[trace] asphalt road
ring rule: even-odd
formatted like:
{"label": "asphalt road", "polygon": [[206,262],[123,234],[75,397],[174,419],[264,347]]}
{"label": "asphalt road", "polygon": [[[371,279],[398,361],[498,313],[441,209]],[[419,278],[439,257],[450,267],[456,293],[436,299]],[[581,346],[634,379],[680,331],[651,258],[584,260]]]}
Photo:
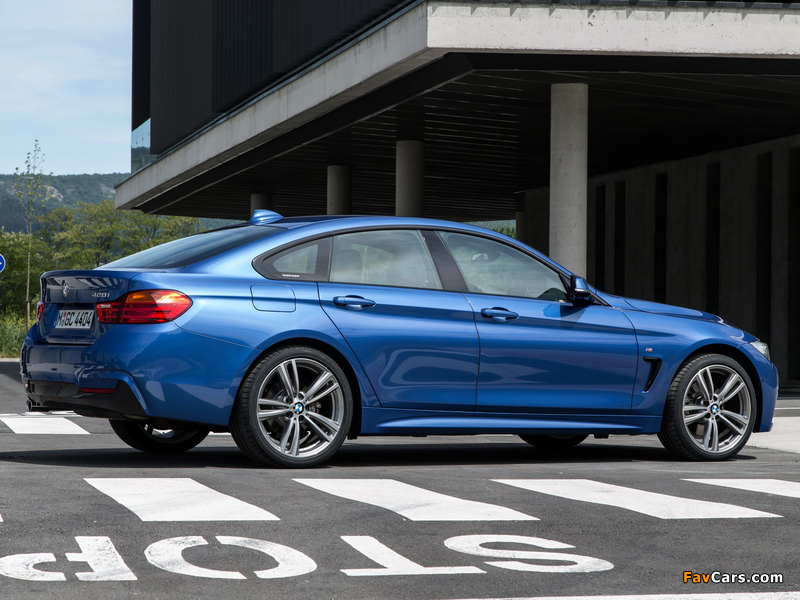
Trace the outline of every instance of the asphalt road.
{"label": "asphalt road", "polygon": [[[3,362],[0,371],[0,597],[45,599],[182,598],[437,599],[704,594],[703,598],[779,599],[800,597],[800,399],[781,398],[775,433],[757,435],[740,456],[724,463],[689,463],[672,460],[653,436],[588,440],[569,452],[549,453],[530,447],[512,436],[366,438],[348,443],[326,466],[308,470],[262,469],[245,459],[228,435],[215,435],[179,458],[151,456],[130,449],[114,436],[107,422],[66,413],[26,416],[16,363]],[[781,576],[782,582],[741,582],[755,574]]]}

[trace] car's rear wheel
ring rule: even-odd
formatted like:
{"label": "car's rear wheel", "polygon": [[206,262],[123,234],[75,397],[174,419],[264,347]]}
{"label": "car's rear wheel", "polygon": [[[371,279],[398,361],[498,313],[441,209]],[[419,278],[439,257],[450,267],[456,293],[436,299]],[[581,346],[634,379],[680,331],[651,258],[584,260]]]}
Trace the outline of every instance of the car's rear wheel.
{"label": "car's rear wheel", "polygon": [[746,443],[754,427],[756,408],[756,397],[750,378],[738,362],[724,355],[708,354],[698,357],[686,364],[675,377],[669,389],[661,430],[658,436],[664,446],[673,453],[683,458],[693,460],[724,460],[738,453]]}
{"label": "car's rear wheel", "polygon": [[121,440],[133,448],[145,452],[159,454],[177,454],[185,452],[193,448],[203,441],[209,433],[209,429],[184,430],[176,429],[159,429],[148,423],[111,419],[110,424],[113,430]]}
{"label": "car's rear wheel", "polygon": [[536,435],[520,434],[519,437],[524,441],[534,446],[547,449],[564,449],[573,447],[579,444],[586,439],[589,435]]}
{"label": "car's rear wheel", "polygon": [[241,387],[231,416],[230,429],[235,442],[250,458],[270,466],[293,467],[307,467],[325,462],[337,451],[347,436],[352,417],[352,395],[347,378],[335,360],[314,348],[299,346],[282,348],[263,358],[250,373]]}

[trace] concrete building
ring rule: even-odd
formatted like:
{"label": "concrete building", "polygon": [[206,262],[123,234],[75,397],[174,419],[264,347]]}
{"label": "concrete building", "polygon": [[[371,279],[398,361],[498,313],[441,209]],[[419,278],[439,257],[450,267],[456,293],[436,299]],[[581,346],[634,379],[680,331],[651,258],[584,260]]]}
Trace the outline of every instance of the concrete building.
{"label": "concrete building", "polygon": [[595,0],[498,2],[491,0],[172,0],[168,3],[134,0],[133,163],[138,170],[117,188],[117,207],[148,212],[247,219],[253,208],[268,207],[286,215],[341,213],[419,215],[465,221],[516,219],[519,237],[606,290],[715,312],[769,342],[784,383],[800,377],[800,155],[800,3]]}

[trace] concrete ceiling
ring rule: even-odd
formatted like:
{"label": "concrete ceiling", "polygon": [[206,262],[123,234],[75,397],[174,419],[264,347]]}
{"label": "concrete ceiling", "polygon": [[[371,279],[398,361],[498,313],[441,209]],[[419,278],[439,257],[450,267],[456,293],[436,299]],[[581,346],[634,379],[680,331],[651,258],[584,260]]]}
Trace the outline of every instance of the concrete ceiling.
{"label": "concrete ceiling", "polygon": [[491,54],[451,54],[438,61],[224,163],[153,198],[139,208],[148,212],[244,219],[250,215],[250,193],[272,192],[276,210],[286,216],[325,213],[327,165],[346,164],[352,166],[353,212],[363,214],[394,214],[395,142],[399,139],[424,139],[426,143],[426,216],[465,220],[509,219],[518,209],[524,190],[547,186],[549,175],[550,84],[579,82],[589,84],[589,175],[594,175],[707,153],[800,133],[800,61],[789,59],[641,57]]}

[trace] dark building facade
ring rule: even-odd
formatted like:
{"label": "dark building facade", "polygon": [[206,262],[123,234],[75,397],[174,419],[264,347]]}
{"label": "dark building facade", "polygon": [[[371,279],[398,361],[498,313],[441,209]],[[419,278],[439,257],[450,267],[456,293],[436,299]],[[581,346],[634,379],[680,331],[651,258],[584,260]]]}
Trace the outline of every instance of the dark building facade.
{"label": "dark building facade", "polygon": [[311,62],[405,3],[392,0],[173,0],[166,2],[135,0],[134,5],[134,50],[132,108],[132,130],[149,123],[150,137],[149,154],[158,155],[281,79]]}

